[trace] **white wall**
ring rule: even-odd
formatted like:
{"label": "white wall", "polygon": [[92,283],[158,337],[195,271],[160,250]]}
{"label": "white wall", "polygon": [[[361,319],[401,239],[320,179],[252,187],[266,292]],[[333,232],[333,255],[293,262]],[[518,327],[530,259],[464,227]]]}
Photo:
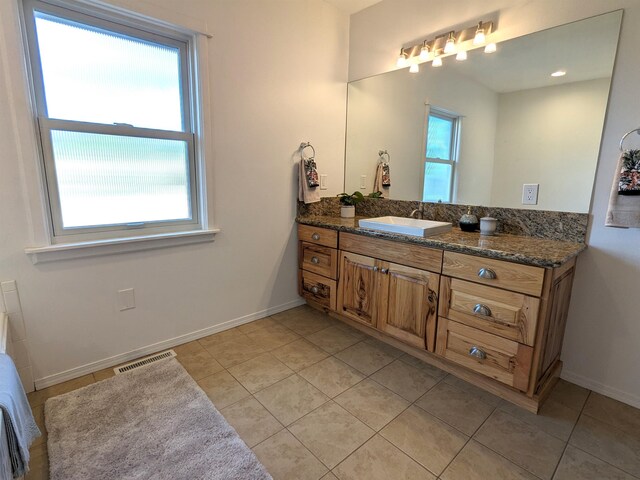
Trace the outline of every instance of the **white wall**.
{"label": "white wall", "polygon": [[[294,154],[301,141],[309,140],[315,145],[320,172],[329,174],[329,196],[342,191],[348,45],[348,17],[321,0],[192,0],[183,3],[170,0],[112,0],[112,3],[214,34],[208,42],[210,81],[205,87],[214,113],[209,125],[213,141],[213,153],[207,160],[210,214],[222,231],[212,243],[33,265],[23,251],[24,247],[44,244],[33,127],[25,87],[16,1],[0,1],[0,241],[0,280],[16,279],[20,293],[35,378],[49,384],[82,373],[81,367],[94,368],[107,365],[94,363],[243,317],[259,315],[298,303],[296,288],[295,181]],[[135,287],[137,308],[122,313],[116,309],[116,290]]]}
{"label": "white wall", "polygon": [[[422,198],[422,185],[424,150],[425,102],[463,116],[457,190],[460,194],[454,201],[461,203],[487,204],[490,198],[494,151],[493,151],[497,112],[497,95],[490,89],[468,77],[446,69],[429,69],[424,65],[420,73],[412,74],[406,69],[352,83],[349,87],[349,104],[347,121],[346,174],[345,190],[350,193],[357,189],[367,193],[373,191],[374,175],[380,149],[389,151],[391,158],[390,166],[391,186],[388,191],[388,198],[400,200],[414,200]],[[366,189],[360,189],[360,175],[367,175]]]}
{"label": "white wall", "polygon": [[638,126],[640,103],[637,86],[640,81],[640,64],[637,60],[637,46],[640,42],[640,3],[636,0],[536,0],[532,1],[490,0],[479,2],[472,0],[451,0],[444,5],[436,1],[386,0],[352,17],[350,28],[350,79],[357,79],[394,69],[394,62],[401,45],[453,26],[477,21],[489,12],[499,10],[498,37],[506,39],[621,8],[625,10],[596,177],[591,209],[591,225],[588,239],[589,249],[579,259],[563,352],[564,368],[563,377],[640,407],[640,377],[636,372],[640,359],[640,323],[638,319],[637,295],[640,272],[640,230],[605,229],[604,222],[618,151],[619,138],[627,131]]}
{"label": "white wall", "polygon": [[489,205],[516,208],[528,208],[522,204],[522,185],[526,183],[540,184],[538,204],[530,208],[584,213],[590,202],[608,95],[610,79],[605,78],[500,94],[498,101],[498,117],[491,201]]}

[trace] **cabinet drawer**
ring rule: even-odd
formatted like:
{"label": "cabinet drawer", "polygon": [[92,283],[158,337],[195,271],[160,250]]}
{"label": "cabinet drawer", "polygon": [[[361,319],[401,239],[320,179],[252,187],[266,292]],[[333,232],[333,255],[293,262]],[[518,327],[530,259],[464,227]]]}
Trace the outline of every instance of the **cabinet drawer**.
{"label": "cabinet drawer", "polygon": [[477,284],[443,276],[440,285],[440,292],[439,315],[514,341],[532,346],[534,345],[540,300],[523,294]]}
{"label": "cabinet drawer", "polygon": [[337,248],[338,242],[338,235],[337,231],[324,228],[305,225],[298,225],[298,240],[306,242],[333,248]]}
{"label": "cabinet drawer", "polygon": [[391,262],[437,273],[441,273],[443,251],[441,250],[418,245],[370,237],[343,232],[340,235],[340,250],[343,250],[384,260]]}
{"label": "cabinet drawer", "polygon": [[328,278],[303,270],[299,270],[299,285],[300,295],[306,299],[319,304],[332,310],[336,310],[336,282]]}
{"label": "cabinet drawer", "polygon": [[444,252],[443,275],[459,278],[535,296],[541,296],[545,270],[543,268],[486,258],[451,252]]}
{"label": "cabinet drawer", "polygon": [[449,360],[472,370],[522,391],[526,391],[528,387],[532,361],[533,348],[444,318],[439,318],[436,352]]}
{"label": "cabinet drawer", "polygon": [[305,242],[300,242],[300,265],[302,269],[327,277],[331,278],[335,280],[337,277],[337,250],[333,248],[312,244]]}

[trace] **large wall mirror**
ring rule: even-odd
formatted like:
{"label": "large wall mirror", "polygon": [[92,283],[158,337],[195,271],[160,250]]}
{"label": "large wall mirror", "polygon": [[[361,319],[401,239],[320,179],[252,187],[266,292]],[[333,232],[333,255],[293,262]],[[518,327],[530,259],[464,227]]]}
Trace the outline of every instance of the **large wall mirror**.
{"label": "large wall mirror", "polygon": [[[623,11],[616,11],[499,43],[495,53],[488,54],[479,49],[469,52],[467,61],[456,61],[454,56],[446,58],[442,67],[432,67],[430,63],[422,64],[419,74],[410,74],[406,68],[349,83],[345,176],[345,191],[350,193],[357,190],[366,194],[373,191],[380,150],[388,151],[391,186],[383,189],[385,198],[516,208],[528,208],[586,213],[589,208]],[[523,184],[539,184],[537,205],[523,205]]]}

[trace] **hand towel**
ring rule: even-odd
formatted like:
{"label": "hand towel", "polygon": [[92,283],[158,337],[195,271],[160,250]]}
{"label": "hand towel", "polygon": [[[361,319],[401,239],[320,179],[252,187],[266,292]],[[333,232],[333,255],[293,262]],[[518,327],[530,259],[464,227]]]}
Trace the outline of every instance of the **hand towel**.
{"label": "hand towel", "polygon": [[[306,163],[309,160],[301,159],[299,163],[299,180],[298,199],[306,204],[313,203],[320,201],[320,193],[318,187],[311,187],[309,184],[307,172],[307,167]],[[314,161],[313,169],[315,170],[315,163]],[[317,170],[316,172],[316,178],[317,176]]]}
{"label": "hand towel", "polygon": [[389,187],[391,186],[390,173],[390,168],[389,163],[383,163],[382,166],[382,186],[385,187]]}
{"label": "hand towel", "polygon": [[640,228],[640,154],[640,150],[625,150],[621,155],[617,163],[605,222],[605,226],[628,228]]}
{"label": "hand towel", "polygon": [[386,197],[387,192],[383,189],[389,188],[391,185],[389,164],[384,162],[379,162],[376,169],[374,184],[374,192],[381,192],[383,198]]}
{"label": "hand towel", "polygon": [[303,159],[304,170],[307,183],[310,188],[314,188],[319,186],[319,180],[316,166],[314,158],[307,159]]}
{"label": "hand towel", "polygon": [[[5,354],[0,354],[0,406],[3,416],[3,436],[0,440],[0,464],[6,467],[2,479],[17,478],[28,472],[29,448],[33,440],[41,434],[34,420],[31,409],[15,366],[10,357]],[[10,465],[10,476],[6,466]]]}

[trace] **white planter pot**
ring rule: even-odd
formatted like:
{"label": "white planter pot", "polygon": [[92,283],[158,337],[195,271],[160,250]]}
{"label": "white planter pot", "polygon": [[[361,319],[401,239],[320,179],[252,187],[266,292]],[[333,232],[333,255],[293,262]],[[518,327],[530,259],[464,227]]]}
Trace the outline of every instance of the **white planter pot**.
{"label": "white planter pot", "polygon": [[341,217],[344,218],[354,218],[355,216],[355,206],[341,206]]}

